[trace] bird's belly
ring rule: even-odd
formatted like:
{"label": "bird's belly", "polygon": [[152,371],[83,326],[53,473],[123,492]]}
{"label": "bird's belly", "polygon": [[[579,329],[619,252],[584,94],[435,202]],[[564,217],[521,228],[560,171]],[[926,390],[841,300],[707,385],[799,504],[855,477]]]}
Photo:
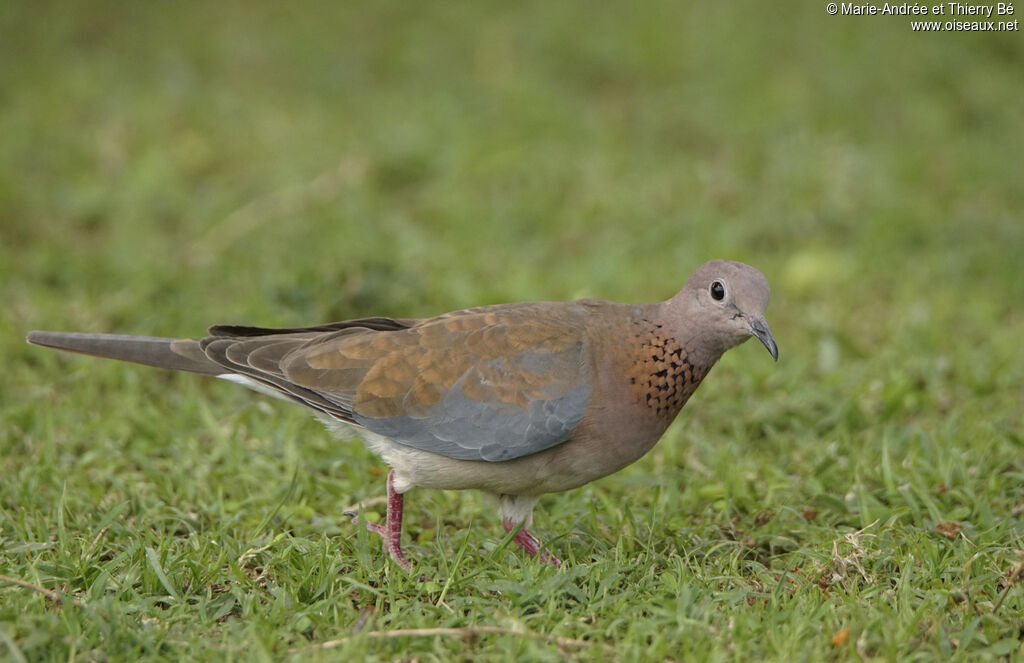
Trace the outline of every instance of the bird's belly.
{"label": "bird's belly", "polygon": [[617,432],[611,442],[607,437],[608,430],[599,432],[591,429],[597,422],[584,422],[571,439],[560,445],[535,454],[501,462],[459,460],[410,447],[364,429],[333,420],[324,419],[329,428],[341,438],[360,437],[369,449],[384,460],[395,472],[395,489],[401,493],[415,487],[455,490],[477,489],[496,494],[521,495],[538,495],[572,489],[618,471],[639,459],[657,442],[664,430],[625,428]]}

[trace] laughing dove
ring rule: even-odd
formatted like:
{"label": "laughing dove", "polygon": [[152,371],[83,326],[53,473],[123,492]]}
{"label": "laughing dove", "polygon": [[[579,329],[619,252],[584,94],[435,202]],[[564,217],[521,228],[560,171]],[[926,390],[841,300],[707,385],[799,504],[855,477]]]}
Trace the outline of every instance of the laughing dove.
{"label": "laughing dove", "polygon": [[411,568],[400,548],[403,496],[410,488],[477,489],[497,495],[503,527],[523,550],[547,563],[560,564],[528,531],[535,505],[542,494],[572,489],[615,472],[638,460],[655,444],[722,354],[753,336],[760,340],[777,361],[778,349],[764,318],[770,287],[761,272],[742,263],[717,260],[702,265],[673,298],[657,304],[631,305],[592,299],[555,303],[523,303],[472,308],[425,319],[366,318],[292,330],[215,325],[204,340],[32,331],[28,342],[51,348],[220,377],[307,406],[338,435],[349,436],[353,430],[392,468],[387,478],[387,510],[384,525],[366,523],[371,531],[381,535],[391,557],[404,568]]}

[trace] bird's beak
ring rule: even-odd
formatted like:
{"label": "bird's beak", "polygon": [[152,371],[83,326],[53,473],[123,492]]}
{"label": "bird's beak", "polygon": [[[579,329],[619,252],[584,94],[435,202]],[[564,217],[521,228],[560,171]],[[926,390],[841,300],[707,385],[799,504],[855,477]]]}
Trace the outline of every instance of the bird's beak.
{"label": "bird's beak", "polygon": [[778,362],[778,347],[766,322],[763,320],[754,318],[750,322],[750,326],[751,334],[763,343],[771,355],[774,361]]}

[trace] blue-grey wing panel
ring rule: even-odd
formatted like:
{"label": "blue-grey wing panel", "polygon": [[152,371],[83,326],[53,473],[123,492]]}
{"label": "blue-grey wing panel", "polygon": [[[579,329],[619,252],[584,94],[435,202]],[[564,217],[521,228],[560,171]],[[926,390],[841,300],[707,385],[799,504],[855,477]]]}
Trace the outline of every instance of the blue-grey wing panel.
{"label": "blue-grey wing panel", "polygon": [[454,389],[422,416],[406,415],[382,419],[354,415],[355,421],[369,430],[405,445],[457,459],[499,462],[537,453],[567,441],[572,431],[579,423],[587,406],[591,390],[589,384],[576,386],[558,398],[531,401],[526,409],[496,403],[471,400],[462,393],[461,380]]}

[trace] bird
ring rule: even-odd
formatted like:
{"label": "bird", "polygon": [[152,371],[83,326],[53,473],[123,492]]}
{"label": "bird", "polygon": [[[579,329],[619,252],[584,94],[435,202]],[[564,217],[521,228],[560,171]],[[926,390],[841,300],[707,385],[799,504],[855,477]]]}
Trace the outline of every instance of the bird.
{"label": "bird", "polygon": [[390,467],[386,481],[386,512],[383,524],[365,522],[370,532],[380,535],[389,558],[408,571],[413,570],[401,547],[404,495],[413,488],[484,491],[497,496],[501,524],[512,542],[541,563],[562,564],[530,531],[535,506],[544,494],[573,489],[621,470],[646,454],[654,446],[723,353],[752,337],[759,340],[777,363],[778,347],[764,316],[770,297],[769,283],[759,270],[737,261],[713,260],[701,265],[671,299],[651,304],[626,304],[596,299],[502,304],[471,308],[422,319],[372,317],[299,328],[276,329],[233,325],[213,325],[205,338],[193,339],[70,332],[30,331],[26,341],[37,346],[222,378],[307,407],[338,437],[352,440],[353,432]]}

